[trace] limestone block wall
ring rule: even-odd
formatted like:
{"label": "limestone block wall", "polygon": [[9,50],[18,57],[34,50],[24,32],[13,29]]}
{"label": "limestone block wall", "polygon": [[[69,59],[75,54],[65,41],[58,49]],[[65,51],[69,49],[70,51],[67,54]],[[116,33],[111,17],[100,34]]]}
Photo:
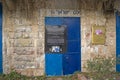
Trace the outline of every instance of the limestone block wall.
{"label": "limestone block wall", "polygon": [[[4,73],[8,73],[13,69],[14,69],[22,74],[30,76],[31,75],[36,75],[34,76],[43,75],[45,72],[45,54],[44,50],[45,46],[45,27],[44,20],[45,22],[45,17],[48,16],[55,17],[53,16],[62,17],[80,17],[81,19],[81,23],[80,21],[81,27],[81,61],[82,65],[81,68],[83,72],[86,71],[85,68],[86,62],[88,59],[92,59],[94,57],[98,55],[101,55],[105,57],[110,56],[113,54],[115,55],[116,51],[116,33],[115,28],[116,24],[115,20],[115,16],[114,14],[110,14],[106,16],[101,12],[97,11],[85,10],[68,10],[70,9],[64,10],[56,10],[48,9],[50,10],[44,9],[36,8],[36,10],[32,11],[32,13],[28,11],[26,11],[25,7],[21,6],[21,8],[16,8],[16,10],[7,10],[7,8],[4,4],[3,6],[3,65]],[[91,29],[93,24],[100,25],[104,25],[106,28],[106,41],[104,45],[95,45],[91,44]],[[68,11],[70,13],[65,13]]]}
{"label": "limestone block wall", "polygon": [[[27,14],[27,15],[23,13],[24,14],[21,16],[20,14],[23,12],[20,11],[24,11],[24,8],[21,8],[21,10],[14,10],[10,11],[6,9],[6,6],[3,6],[4,9],[2,10],[4,11],[3,14],[4,14],[3,17],[3,67],[4,73],[8,73],[13,69],[14,69],[19,72],[25,75],[43,75],[44,73],[44,62],[45,64],[44,56],[45,58],[44,51],[44,13],[40,12],[40,10],[36,10],[36,11],[32,13],[35,15]],[[31,18],[29,19],[25,17],[29,15]]]}
{"label": "limestone block wall", "polygon": [[[86,61],[90,59],[94,58],[94,57],[99,55],[105,57],[111,56],[115,57],[116,53],[116,26],[115,15],[113,14],[104,15],[104,14],[98,11],[92,11],[86,10],[82,10],[81,15],[81,53],[82,67],[81,65],[82,69],[83,72],[87,70],[85,69],[86,63]],[[92,38],[92,34],[91,33],[93,24],[100,25],[104,25],[106,29],[106,41],[104,45],[94,45],[91,43],[92,41],[91,42]]]}

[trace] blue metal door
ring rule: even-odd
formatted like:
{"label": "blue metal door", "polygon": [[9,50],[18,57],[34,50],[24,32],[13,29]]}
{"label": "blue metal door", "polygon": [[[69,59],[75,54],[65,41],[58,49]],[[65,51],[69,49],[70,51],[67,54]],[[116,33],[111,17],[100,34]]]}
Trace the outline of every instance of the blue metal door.
{"label": "blue metal door", "polygon": [[81,71],[81,56],[80,58],[81,54],[80,55],[81,50],[80,45],[81,45],[80,38],[80,18],[78,17],[71,17],[67,18],[64,18],[64,22],[67,26],[67,50],[65,54],[63,56],[63,74],[65,75],[74,73],[76,71]]}
{"label": "blue metal door", "polygon": [[0,73],[4,72],[3,71],[2,64],[2,6],[0,2]]}
{"label": "blue metal door", "polygon": [[54,75],[59,76],[63,74],[62,65],[62,54],[46,53],[45,60],[45,67],[46,75],[51,76],[53,75],[56,76]]}
{"label": "blue metal door", "polygon": [[[45,71],[46,75],[51,76],[56,76],[54,75],[58,76],[63,75],[63,71],[62,66],[63,68],[62,61],[62,54],[60,53],[48,52],[50,53],[46,52],[45,55]],[[56,17],[46,17],[45,20],[45,24],[47,27],[51,26],[62,25],[63,23],[62,22],[62,18]]]}
{"label": "blue metal door", "polygon": [[117,11],[116,16],[116,60],[117,58],[116,65],[116,71],[120,72],[120,13],[119,15]]}
{"label": "blue metal door", "polygon": [[80,18],[78,17],[46,17],[45,20],[45,25],[50,25],[47,27],[51,26],[62,25],[66,25],[67,28],[66,33],[67,33],[66,38],[66,49],[65,51],[60,53],[61,52],[57,53],[47,53],[46,51],[45,64],[45,70],[47,75],[65,75],[74,73],[76,71],[81,71],[81,51],[80,44],[81,46],[80,37]]}

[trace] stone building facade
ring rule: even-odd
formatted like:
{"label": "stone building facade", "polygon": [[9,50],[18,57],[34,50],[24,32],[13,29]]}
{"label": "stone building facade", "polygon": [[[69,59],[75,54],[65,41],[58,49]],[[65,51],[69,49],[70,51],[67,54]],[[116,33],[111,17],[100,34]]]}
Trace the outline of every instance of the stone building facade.
{"label": "stone building facade", "polygon": [[[114,13],[108,14],[105,16],[101,11],[93,10],[82,9],[80,10],[76,8],[79,6],[75,5],[78,3],[74,3],[75,6],[73,8],[70,6],[68,6],[72,8],[68,9],[59,9],[60,6],[58,6],[58,9],[53,8],[53,10],[51,6],[51,9],[45,8],[40,8],[36,6],[35,10],[33,11],[26,10],[26,7],[22,6],[22,0],[17,3],[16,9],[8,10],[8,9],[5,3],[5,0],[3,0],[2,5],[3,3],[3,71],[4,73],[8,73],[13,69],[14,69],[22,74],[27,75],[34,75],[36,76],[45,74],[45,23],[44,25],[45,18],[46,16],[55,17],[55,16],[60,17],[80,17],[81,21],[80,23],[81,31],[81,66],[82,72],[86,71],[85,69],[86,61],[89,59],[91,59],[97,55],[101,55],[105,57],[113,55],[115,56],[116,50],[116,18]],[[104,45],[94,45],[91,43],[92,39],[92,31],[91,29],[94,24],[99,25],[104,25],[106,29],[106,41]],[[32,0],[31,0],[30,4],[31,6],[27,8],[32,8]],[[69,11],[69,13],[65,14],[64,15],[64,11]],[[48,5],[53,4],[48,1]],[[62,13],[58,13],[58,11],[62,11]],[[68,3],[67,5],[71,4],[72,3]]]}

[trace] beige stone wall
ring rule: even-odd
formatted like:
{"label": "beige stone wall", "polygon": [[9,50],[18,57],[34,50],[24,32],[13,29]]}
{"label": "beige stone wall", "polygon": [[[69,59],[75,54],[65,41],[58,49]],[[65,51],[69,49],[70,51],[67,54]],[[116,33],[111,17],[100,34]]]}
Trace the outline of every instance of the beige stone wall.
{"label": "beige stone wall", "polygon": [[[116,26],[115,15],[113,14],[104,15],[103,13],[96,11],[89,11],[85,10],[87,11],[82,10],[81,15],[81,53],[82,67],[81,65],[82,69],[83,72],[87,70],[85,69],[86,63],[86,61],[95,57],[96,56],[100,55],[104,57],[107,57],[112,55],[115,56],[116,52]],[[94,45],[91,43],[92,37],[91,33],[92,29],[91,29],[94,24],[99,25],[104,25],[106,29],[106,41],[104,45]]]}
{"label": "beige stone wall", "polygon": [[[21,9],[18,9],[9,11],[5,5],[3,5],[3,24],[3,68],[4,73],[8,73],[13,69],[14,69],[19,72],[25,75],[44,75],[44,67],[45,59],[44,61],[45,56],[44,51],[44,13],[40,12],[40,10],[37,10],[32,13],[35,15],[31,15],[31,13],[26,15],[26,13],[23,13],[23,15],[19,15],[23,12],[21,11],[25,12],[24,9],[25,11],[24,7],[21,7]],[[30,15],[30,19],[28,19],[28,18]],[[27,16],[27,19],[26,17]]]}
{"label": "beige stone wall", "polygon": [[[14,69],[21,73],[25,75],[43,75],[45,72],[45,59],[44,46],[45,40],[44,36],[45,32],[45,27],[44,20],[46,16],[50,16],[69,17],[80,17],[81,19],[81,61],[82,67],[81,65],[82,71],[86,71],[85,68],[86,62],[88,59],[92,59],[94,56],[101,55],[106,56],[106,57],[116,53],[115,49],[116,44],[115,27],[115,18],[114,14],[112,14],[105,16],[102,12],[96,11],[82,10],[80,11],[75,9],[71,10],[67,9],[66,10],[62,10],[60,9],[51,11],[51,9],[45,9],[35,8],[35,10],[33,11],[28,11],[27,12],[26,7],[21,6],[22,3],[21,2],[19,9],[17,8],[14,10],[8,10],[4,3],[3,6],[3,63],[4,73],[8,73],[12,70],[10,69]],[[91,42],[91,29],[93,24],[100,25],[105,25],[106,29],[106,41],[105,45],[92,45]],[[69,11],[69,13],[68,14],[64,14],[64,11]],[[63,12],[60,15],[58,12],[58,10]],[[78,13],[79,14],[74,14],[74,13]],[[55,11],[55,13],[52,12]]]}

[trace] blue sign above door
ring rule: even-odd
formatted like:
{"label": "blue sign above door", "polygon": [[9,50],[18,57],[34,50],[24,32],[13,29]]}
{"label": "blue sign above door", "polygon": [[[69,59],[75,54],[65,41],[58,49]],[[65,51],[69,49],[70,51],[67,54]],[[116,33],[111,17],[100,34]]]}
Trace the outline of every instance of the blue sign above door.
{"label": "blue sign above door", "polygon": [[[45,45],[48,45],[48,42],[50,43],[52,47],[50,47],[46,50],[45,55],[45,70],[46,75],[51,76],[65,75],[74,73],[76,71],[81,71],[81,44],[80,37],[81,39],[80,34],[80,17],[45,17],[45,23],[46,29],[48,29],[49,29],[50,30],[45,32],[45,34],[53,34],[50,36],[45,35],[45,39],[49,41],[47,42],[46,40]],[[56,52],[54,51],[52,52],[52,48],[57,48],[57,50],[65,50],[63,51],[56,51]],[[50,32],[48,31],[50,31],[55,32],[56,34],[56,35],[52,33]],[[50,40],[47,39],[51,39],[52,37],[52,42],[49,42]],[[64,36],[60,35],[61,34],[65,34]],[[62,29],[61,26],[64,26]],[[50,29],[49,28],[53,29],[51,31]],[[59,35],[61,36],[55,36],[58,35]],[[54,26],[54,29],[51,28],[53,28]],[[51,51],[47,51],[50,50],[51,50]],[[54,36],[54,40],[53,38]],[[63,42],[64,41],[66,42]]]}

